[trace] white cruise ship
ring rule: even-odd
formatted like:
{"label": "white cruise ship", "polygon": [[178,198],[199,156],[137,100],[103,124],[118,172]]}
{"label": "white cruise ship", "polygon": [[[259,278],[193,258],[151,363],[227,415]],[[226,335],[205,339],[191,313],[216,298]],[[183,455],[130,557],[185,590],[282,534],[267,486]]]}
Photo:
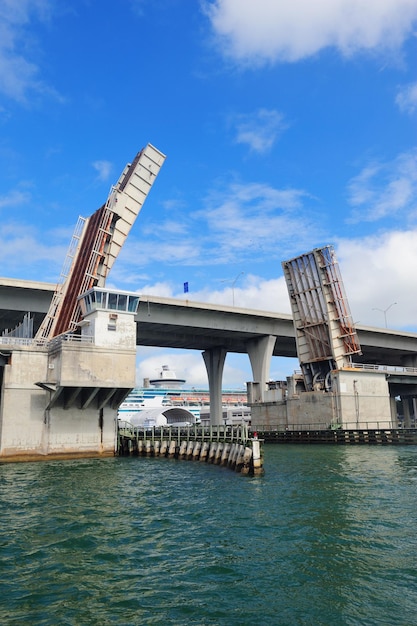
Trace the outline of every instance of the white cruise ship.
{"label": "white cruise ship", "polygon": [[[148,427],[165,425],[184,426],[204,422],[209,423],[210,400],[208,389],[184,388],[185,379],[179,379],[173,371],[167,365],[163,365],[158,377],[154,379],[144,378],[143,386],[134,389],[119,407],[118,418],[120,422],[127,422],[135,426]],[[242,390],[222,390],[223,416],[225,423],[238,423],[250,420],[250,411],[246,404],[247,400],[246,391]]]}

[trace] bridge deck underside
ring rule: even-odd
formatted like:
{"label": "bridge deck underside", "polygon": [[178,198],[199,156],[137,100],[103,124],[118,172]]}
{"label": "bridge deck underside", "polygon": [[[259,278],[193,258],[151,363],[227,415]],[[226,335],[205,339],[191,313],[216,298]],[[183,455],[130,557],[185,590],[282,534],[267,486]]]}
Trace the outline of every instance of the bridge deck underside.
{"label": "bridge deck underside", "polygon": [[[221,346],[230,352],[241,353],[247,353],[247,342],[259,338],[258,334],[247,332],[234,333],[226,330],[219,330],[213,331],[196,327],[190,327],[181,331],[179,327],[174,325],[153,323],[147,323],[137,324],[137,345],[142,346],[187,349],[202,351],[207,350]],[[384,347],[383,349],[375,346],[365,344],[361,342],[363,353],[359,355],[355,355],[353,361],[357,363],[376,364],[381,363],[400,366],[406,365],[408,359],[416,354],[414,351]],[[273,353],[274,356],[297,358],[295,337],[288,337],[278,336]],[[361,341],[361,334],[358,330],[359,341]]]}
{"label": "bridge deck underside", "polygon": [[[242,353],[247,353],[247,345],[249,341],[259,339],[259,334],[242,331],[238,333],[231,331],[218,329],[214,330],[190,326],[183,330],[177,326],[166,324],[162,325],[150,322],[145,324],[137,323],[137,345],[160,347],[190,349],[203,351],[218,347],[222,347],[231,352]],[[295,337],[279,337],[275,349],[275,355],[290,357],[296,356]]]}

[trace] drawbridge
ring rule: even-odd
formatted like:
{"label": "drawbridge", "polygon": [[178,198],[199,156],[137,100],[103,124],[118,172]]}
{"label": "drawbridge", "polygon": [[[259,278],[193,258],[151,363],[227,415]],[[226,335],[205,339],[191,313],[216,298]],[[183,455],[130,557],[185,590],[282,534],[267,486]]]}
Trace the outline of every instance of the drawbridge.
{"label": "drawbridge", "polygon": [[352,356],[361,353],[361,349],[353,322],[333,246],[325,246],[282,263],[283,270],[290,298],[296,339],[297,352],[303,374],[306,390],[310,391],[322,389],[330,391],[331,371],[351,366]]}
{"label": "drawbridge", "polygon": [[112,188],[105,204],[88,218],[79,217],[61,274],[61,279],[55,290],[49,310],[39,328],[35,338],[40,341],[47,341],[54,337],[63,333],[76,331],[81,318],[81,311],[78,297],[93,287],[104,287],[106,279],[140,211],[165,159],[165,155],[149,143],[145,148],[138,153],[132,163],[126,165],[117,183]]}

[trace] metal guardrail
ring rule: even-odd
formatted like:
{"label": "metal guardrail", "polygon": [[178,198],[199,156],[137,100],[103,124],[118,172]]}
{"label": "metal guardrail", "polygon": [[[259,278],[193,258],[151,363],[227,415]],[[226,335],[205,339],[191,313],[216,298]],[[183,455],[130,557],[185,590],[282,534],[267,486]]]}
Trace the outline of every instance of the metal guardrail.
{"label": "metal guardrail", "polygon": [[[417,375],[417,367],[387,365],[383,364],[370,364],[356,363],[352,363],[349,367],[343,368],[348,370],[355,369],[366,371],[371,371],[383,373],[387,373],[408,374]],[[294,370],[294,374],[297,375],[302,376],[302,370],[296,369],[298,370]]]}
{"label": "metal guardrail", "polygon": [[10,346],[11,345],[27,346],[31,346],[35,344],[33,339],[17,337],[11,337],[7,336],[5,337],[0,337],[0,345]]}
{"label": "metal guardrail", "polygon": [[64,334],[56,336],[47,342],[48,348],[52,348],[57,347],[65,343],[76,343],[78,344],[83,343],[92,344],[94,341],[94,337],[91,335],[76,335],[70,333]]}
{"label": "metal guardrail", "polygon": [[411,367],[395,365],[377,365],[370,363],[352,363],[352,368],[355,369],[367,370],[377,372],[392,374],[412,374],[417,375],[417,367]]}
{"label": "metal guardrail", "polygon": [[31,338],[13,337],[5,336],[7,337],[0,337],[0,345],[9,346],[21,346],[42,347],[46,346],[49,348],[53,348],[67,342],[80,344],[81,343],[86,343],[91,344],[95,341],[92,335],[82,335],[64,334],[55,337],[51,340]]}
{"label": "metal guardrail", "polygon": [[352,363],[351,369],[357,369],[373,371],[384,373],[389,373],[410,374],[417,375],[417,367],[397,366],[386,365],[370,364],[362,364]]}
{"label": "metal guardrail", "polygon": [[[372,430],[376,431],[393,430],[402,430],[406,428],[398,423],[383,421],[384,422],[375,421],[365,422],[361,421],[359,425],[357,422],[345,422],[342,424],[330,424],[324,427],[323,423],[317,424],[299,424],[277,425],[258,424],[252,426],[252,430],[255,430],[261,433],[264,431],[275,432],[289,432],[312,431],[338,430],[351,431],[363,431]],[[416,428],[417,426],[413,421],[409,428]]]}

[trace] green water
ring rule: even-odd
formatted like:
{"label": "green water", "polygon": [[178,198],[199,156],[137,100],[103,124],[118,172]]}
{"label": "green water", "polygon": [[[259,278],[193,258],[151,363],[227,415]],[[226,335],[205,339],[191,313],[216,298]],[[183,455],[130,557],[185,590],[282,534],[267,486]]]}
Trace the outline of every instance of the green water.
{"label": "green water", "polygon": [[225,469],[196,462],[140,458],[123,458],[0,465],[1,545],[0,625],[168,624],[269,625],[413,625],[417,623],[417,447],[272,446],[265,447],[265,477],[247,478]]}

